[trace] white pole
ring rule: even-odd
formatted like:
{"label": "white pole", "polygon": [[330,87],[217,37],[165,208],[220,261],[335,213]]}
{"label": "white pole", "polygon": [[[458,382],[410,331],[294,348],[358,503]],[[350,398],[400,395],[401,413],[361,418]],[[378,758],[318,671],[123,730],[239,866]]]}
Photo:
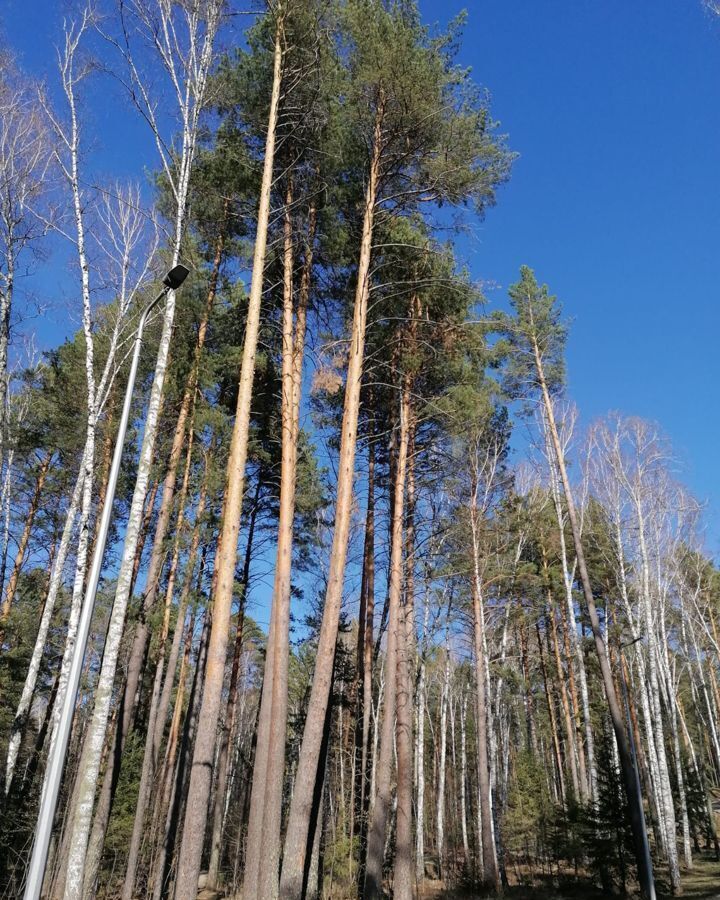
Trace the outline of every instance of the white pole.
{"label": "white pole", "polygon": [[139,322],[132,360],[100,524],[83,605],[55,742],[47,766],[35,833],[35,838],[23,900],[39,900],[42,887],[55,814],[74,713],[75,704],[103,560],[125,440],[144,329],[149,313],[170,289],[179,286],[188,272],[182,267],[176,267],[184,270],[180,273],[173,271],[166,277],[162,292],[144,308]]}

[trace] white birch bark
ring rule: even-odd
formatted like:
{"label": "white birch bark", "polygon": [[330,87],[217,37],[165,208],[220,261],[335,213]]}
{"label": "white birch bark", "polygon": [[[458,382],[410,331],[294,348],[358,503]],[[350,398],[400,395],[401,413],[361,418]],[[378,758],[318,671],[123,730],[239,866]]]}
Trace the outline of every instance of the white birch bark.
{"label": "white birch bark", "polygon": [[[65,900],[80,900],[83,890],[84,868],[96,789],[108,721],[118,655],[129,599],[133,567],[151,467],[175,313],[175,292],[171,290],[167,295],[162,331],[146,418],[144,434],[116,589],[105,645],[102,665],[95,692],[93,713],[87,730],[78,772],[79,787],[73,816],[65,891]],[[174,88],[182,124],[182,147],[176,176],[164,147],[152,104],[136,63],[126,50],[124,54],[153,132],[176,203],[172,263],[174,267],[180,258],[190,174],[195,152],[200,114],[205,102],[207,83],[213,59],[213,47],[220,20],[221,2],[213,0],[209,4],[188,6],[185,10],[187,34],[185,47],[180,44],[181,27],[172,18],[175,10],[161,1],[156,5],[161,24],[159,32],[153,30],[149,8],[151,3],[134,5],[152,37],[158,55]]]}
{"label": "white birch bark", "polygon": [[467,767],[466,730],[467,706],[467,694],[463,692],[460,708],[460,809],[462,841],[466,867],[470,867],[470,854],[467,823],[467,801],[466,797]]}
{"label": "white birch bark", "polygon": [[46,226],[36,212],[40,211],[47,188],[46,174],[50,158],[48,135],[34,93],[34,87],[23,74],[18,71],[10,54],[0,50],[0,174],[0,298],[0,471],[3,465],[8,423],[7,419],[9,384],[8,362],[15,276],[24,251],[38,242],[45,234]]}
{"label": "white birch bark", "polygon": [[429,612],[429,594],[427,584],[424,595],[423,621],[419,660],[418,686],[416,693],[416,712],[415,757],[417,790],[416,803],[416,881],[421,884],[424,879],[424,830],[425,808],[425,762],[424,758],[425,730],[426,674],[426,661],[427,639]]}
{"label": "white birch bark", "polygon": [[436,844],[438,856],[438,863],[441,875],[444,869],[443,861],[444,851],[444,825],[446,770],[448,701],[450,681],[450,661],[449,644],[446,640],[446,655],[440,707],[439,744],[439,757],[437,781],[436,814]]}
{"label": "white birch bark", "polygon": [[[583,793],[593,799],[597,798],[597,775],[587,679],[582,646],[578,636],[573,591],[576,563],[571,568],[569,564],[565,534],[565,518],[562,507],[560,479],[545,418],[543,416],[542,422],[546,446],[546,456],[549,468],[551,492],[558,525],[560,552],[571,653],[574,658],[578,679],[583,718],[588,784],[583,787]],[[569,438],[564,432],[561,437],[566,445]],[[568,665],[573,665],[573,659],[568,659]]]}
{"label": "white birch bark", "polygon": [[83,599],[83,590],[86,572],[94,478],[94,462],[97,416],[94,342],[90,288],[90,268],[87,255],[85,214],[86,200],[81,186],[79,170],[80,142],[80,127],[76,102],[76,89],[87,73],[87,69],[77,66],[76,55],[83,36],[92,23],[91,11],[85,9],[78,23],[66,24],[64,50],[59,56],[60,73],[70,121],[67,126],[46,107],[46,111],[52,122],[59,142],[55,157],[70,190],[75,229],[71,239],[75,245],[81,281],[82,311],[82,326],[85,343],[85,367],[87,398],[85,445],[82,462],[83,471],[75,571],[68,624],[55,705],[53,709],[52,732],[49,746],[51,752],[56,740],[60,714],[63,706],[75,644]]}
{"label": "white birch bark", "polygon": [[71,539],[83,484],[85,466],[83,461],[81,466],[67,512],[64,526],[57,554],[52,567],[48,591],[21,696],[14,719],[7,753],[5,787],[7,794],[10,790],[23,733],[31,708],[49,630],[70,546]]}

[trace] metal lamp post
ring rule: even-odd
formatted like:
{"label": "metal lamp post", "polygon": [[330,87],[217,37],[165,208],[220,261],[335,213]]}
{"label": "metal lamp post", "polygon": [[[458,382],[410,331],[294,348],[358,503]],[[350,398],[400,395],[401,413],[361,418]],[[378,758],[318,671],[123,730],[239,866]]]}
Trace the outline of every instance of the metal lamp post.
{"label": "metal lamp post", "polygon": [[156,305],[169,291],[178,289],[188,275],[188,269],[180,264],[169,271],[163,280],[163,289],[144,309],[139,320],[130,370],[101,519],[70,666],[67,686],[59,718],[56,738],[48,760],[35,833],[35,837],[23,900],[39,900],[41,893],[54,819],[69,740],[76,699],[107,539],[134,389],[144,328],[149,314]]}

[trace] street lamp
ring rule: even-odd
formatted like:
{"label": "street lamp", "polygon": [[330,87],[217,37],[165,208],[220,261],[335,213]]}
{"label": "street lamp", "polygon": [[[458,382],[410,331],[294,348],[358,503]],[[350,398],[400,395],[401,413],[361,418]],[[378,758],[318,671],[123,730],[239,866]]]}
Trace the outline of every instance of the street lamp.
{"label": "street lamp", "polygon": [[175,290],[181,286],[188,274],[188,269],[182,265],[175,265],[163,279],[163,289],[143,310],[138,324],[132,359],[100,523],[70,666],[66,691],[59,718],[56,738],[48,759],[33,847],[23,900],[39,900],[41,892],[53,824],[70,734],[76,699],[103,560],[125,440],[144,329],[149,314],[156,305],[171,290]]}

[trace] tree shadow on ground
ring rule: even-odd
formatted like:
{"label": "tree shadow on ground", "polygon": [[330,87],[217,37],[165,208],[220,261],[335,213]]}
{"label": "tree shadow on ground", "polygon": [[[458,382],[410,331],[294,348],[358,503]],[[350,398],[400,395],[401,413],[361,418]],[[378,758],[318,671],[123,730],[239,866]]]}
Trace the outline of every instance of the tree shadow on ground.
{"label": "tree shadow on ground", "polygon": [[[537,876],[532,885],[515,885],[508,888],[502,896],[507,900],[575,900],[597,900],[611,896],[586,880],[565,879],[554,876]],[[720,863],[708,856],[695,858],[693,870],[684,870],[682,880],[683,890],[681,900],[720,900]],[[420,896],[421,900],[472,900],[492,896],[472,888],[448,889],[440,882],[426,882]],[[664,882],[658,878],[658,900],[669,900],[672,896]],[[639,898],[639,893],[630,891],[625,897]]]}

